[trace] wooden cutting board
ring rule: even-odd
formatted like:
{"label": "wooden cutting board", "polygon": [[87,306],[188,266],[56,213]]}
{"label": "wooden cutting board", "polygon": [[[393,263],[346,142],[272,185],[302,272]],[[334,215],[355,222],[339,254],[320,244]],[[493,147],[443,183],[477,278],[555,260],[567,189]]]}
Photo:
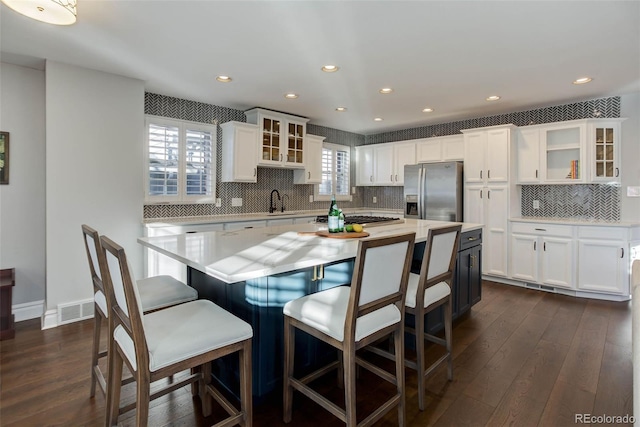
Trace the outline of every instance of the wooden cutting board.
{"label": "wooden cutting board", "polygon": [[299,235],[316,235],[322,237],[340,239],[361,238],[369,236],[369,233],[364,231],[362,232],[347,232],[331,233],[325,230],[321,231],[307,232],[298,232]]}

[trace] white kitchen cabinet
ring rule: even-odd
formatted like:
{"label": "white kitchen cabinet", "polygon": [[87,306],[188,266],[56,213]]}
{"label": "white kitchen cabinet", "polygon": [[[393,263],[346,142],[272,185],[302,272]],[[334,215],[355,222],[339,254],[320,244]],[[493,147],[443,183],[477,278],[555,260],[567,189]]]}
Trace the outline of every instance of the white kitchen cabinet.
{"label": "white kitchen cabinet", "polygon": [[316,218],[316,216],[310,216],[308,217],[297,217],[293,219],[295,225],[296,224],[306,224],[315,222]]}
{"label": "white kitchen cabinet", "polygon": [[393,143],[393,162],[394,167],[393,180],[393,185],[404,185],[404,165],[411,165],[416,163],[416,146],[414,142],[407,142],[403,143]]}
{"label": "white kitchen cabinet", "polygon": [[227,231],[257,228],[264,227],[267,225],[267,221],[263,220],[255,220],[251,221],[226,222],[224,225],[224,230]]}
{"label": "white kitchen cabinet", "polygon": [[436,137],[421,139],[415,141],[416,147],[416,163],[452,161],[460,160],[464,160],[464,136],[462,134],[443,137]]}
{"label": "white kitchen cabinet", "polygon": [[258,165],[270,167],[304,168],[306,124],[308,119],[258,108],[254,108],[245,112],[248,123],[257,124],[259,129],[258,146]]}
{"label": "white kitchen cabinet", "polygon": [[356,178],[356,185],[361,186],[383,186],[404,185],[404,166],[408,164],[415,164],[415,142],[396,142],[356,147],[356,165],[357,169]]}
{"label": "white kitchen cabinet", "polygon": [[286,218],[278,218],[268,219],[266,225],[270,227],[271,226],[289,225],[293,225],[294,223],[294,219],[290,217]]}
{"label": "white kitchen cabinet", "polygon": [[518,131],[517,146],[517,180],[518,184],[537,184],[541,182],[540,165],[540,129],[537,127],[520,128]]}
{"label": "white kitchen cabinet", "polygon": [[620,155],[621,123],[624,119],[595,119],[588,122],[587,137],[587,145],[589,168],[589,178],[590,182],[620,183]]}
{"label": "white kitchen cabinet", "polygon": [[511,278],[531,283],[571,289],[575,288],[575,256],[573,232],[572,226],[526,223],[513,223],[512,228],[511,240],[510,273]]}
{"label": "white kitchen cabinet", "polygon": [[361,146],[356,147],[356,186],[369,186],[374,185],[373,179],[374,177],[374,154],[373,145]]}
{"label": "white kitchen cabinet", "polygon": [[221,177],[223,182],[257,182],[257,153],[255,149],[258,138],[258,125],[232,121],[221,124],[222,134],[222,164]]}
{"label": "white kitchen cabinet", "polygon": [[503,277],[508,276],[508,255],[509,251],[508,220],[511,214],[515,179],[511,163],[514,152],[511,148],[514,128],[511,124],[481,129],[463,130],[465,147],[464,166],[465,172],[464,222],[484,223],[483,242],[482,271],[484,275]]}
{"label": "white kitchen cabinet", "polygon": [[388,144],[380,144],[374,145],[374,167],[373,184],[379,186],[389,186],[394,185],[393,176],[395,172],[394,159],[394,146],[390,143]]}
{"label": "white kitchen cabinet", "polygon": [[578,271],[578,289],[581,290],[629,295],[630,291],[629,284],[629,270],[630,266],[629,255],[629,244],[626,228],[608,227],[580,227],[578,243],[579,266]]}
{"label": "white kitchen cabinet", "polygon": [[325,137],[307,134],[304,140],[304,169],[294,169],[294,184],[318,184],[322,183],[322,158],[323,142]]}

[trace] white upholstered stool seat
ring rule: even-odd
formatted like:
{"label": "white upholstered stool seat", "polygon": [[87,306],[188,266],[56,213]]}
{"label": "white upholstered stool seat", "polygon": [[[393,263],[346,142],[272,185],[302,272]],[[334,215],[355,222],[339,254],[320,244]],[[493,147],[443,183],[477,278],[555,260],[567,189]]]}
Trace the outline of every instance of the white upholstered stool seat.
{"label": "white upholstered stool seat", "polygon": [[143,312],[148,312],[195,300],[199,297],[195,289],[176,279],[168,275],[160,275],[142,279],[136,281],[142,305]]}
{"label": "white upholstered stool seat", "polygon": [[[179,305],[166,310],[162,310],[144,315],[143,320],[145,335],[149,352],[149,370],[153,372],[182,360],[242,341],[252,337],[252,329],[249,324],[211,302],[207,300],[198,300]],[[121,325],[114,330],[114,339],[122,349],[129,362],[137,369],[133,339]]]}
{"label": "white upholstered stool seat", "polygon": [[[283,310],[284,314],[320,331],[341,342],[344,340],[344,326],[346,318],[351,290],[348,286],[340,286],[293,300],[286,303]],[[356,321],[355,342],[380,330],[397,323],[401,320],[401,312],[395,305],[391,304],[360,317]]]}
{"label": "white upholstered stool seat", "polygon": [[[424,307],[427,307],[437,301],[451,294],[451,289],[446,282],[440,282],[426,289],[424,293]],[[411,273],[409,277],[406,300],[405,304],[406,307],[415,308],[416,304],[416,298],[420,279],[420,275],[413,273]]]}

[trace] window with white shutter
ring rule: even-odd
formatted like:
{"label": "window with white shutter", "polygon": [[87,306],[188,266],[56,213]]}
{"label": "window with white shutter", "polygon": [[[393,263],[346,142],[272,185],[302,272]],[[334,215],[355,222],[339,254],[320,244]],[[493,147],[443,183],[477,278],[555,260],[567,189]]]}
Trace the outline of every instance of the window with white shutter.
{"label": "window with white shutter", "polygon": [[315,200],[330,200],[331,195],[335,194],[337,200],[348,200],[350,196],[350,146],[326,143],[323,144],[322,161],[322,183],[317,185],[315,191]]}
{"label": "window with white shutter", "polygon": [[170,202],[183,203],[212,202],[215,197],[215,157],[216,129],[215,125],[209,125],[159,117],[147,116],[146,120],[147,136],[147,157],[145,179],[145,196],[147,202]]}

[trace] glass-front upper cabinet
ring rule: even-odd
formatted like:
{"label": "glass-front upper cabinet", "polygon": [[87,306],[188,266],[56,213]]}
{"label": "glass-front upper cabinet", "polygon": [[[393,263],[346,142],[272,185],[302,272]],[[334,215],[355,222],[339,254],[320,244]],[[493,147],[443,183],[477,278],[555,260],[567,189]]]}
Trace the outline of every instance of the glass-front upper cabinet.
{"label": "glass-front upper cabinet", "polygon": [[590,155],[590,165],[591,181],[596,182],[620,182],[620,133],[622,119],[595,119],[589,122],[589,133],[588,140]]}
{"label": "glass-front upper cabinet", "polygon": [[255,108],[245,112],[247,122],[259,125],[260,129],[260,140],[258,144],[258,165],[263,166],[296,168],[304,168],[304,139],[306,132],[306,125],[307,119],[259,108]]}

